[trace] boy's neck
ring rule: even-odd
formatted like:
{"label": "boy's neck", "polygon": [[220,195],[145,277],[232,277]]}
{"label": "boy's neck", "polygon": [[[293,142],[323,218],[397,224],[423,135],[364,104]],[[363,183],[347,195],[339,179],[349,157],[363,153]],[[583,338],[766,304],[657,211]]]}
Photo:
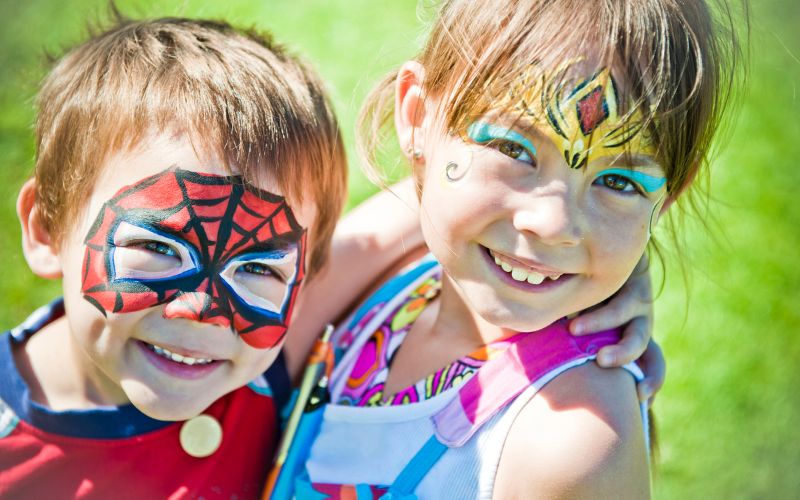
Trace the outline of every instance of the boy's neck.
{"label": "boy's neck", "polygon": [[61,317],[44,327],[13,350],[14,360],[21,376],[28,386],[31,400],[56,411],[90,409],[105,406],[123,405],[129,403],[123,391],[109,382],[106,376],[100,372],[74,343],[66,317]]}

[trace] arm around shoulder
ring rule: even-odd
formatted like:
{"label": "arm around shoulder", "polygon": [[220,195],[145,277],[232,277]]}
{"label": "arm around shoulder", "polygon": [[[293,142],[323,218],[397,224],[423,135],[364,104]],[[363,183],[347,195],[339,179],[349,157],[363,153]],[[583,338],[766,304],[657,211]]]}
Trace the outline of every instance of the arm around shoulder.
{"label": "arm around shoulder", "polygon": [[389,271],[408,256],[419,256],[424,243],[419,225],[418,206],[412,179],[407,179],[384,191],[380,192],[353,209],[338,223],[333,240],[330,256],[323,269],[303,286],[303,290],[298,299],[284,348],[290,374],[295,378],[304,365],[311,347],[326,325],[339,319],[355,306],[357,301],[377,283],[384,281]]}
{"label": "arm around shoulder", "polygon": [[578,499],[650,499],[648,459],[634,381],[630,374],[621,369],[602,369],[592,362],[565,372],[552,381],[525,405],[512,425],[503,449],[495,483],[494,498]]}

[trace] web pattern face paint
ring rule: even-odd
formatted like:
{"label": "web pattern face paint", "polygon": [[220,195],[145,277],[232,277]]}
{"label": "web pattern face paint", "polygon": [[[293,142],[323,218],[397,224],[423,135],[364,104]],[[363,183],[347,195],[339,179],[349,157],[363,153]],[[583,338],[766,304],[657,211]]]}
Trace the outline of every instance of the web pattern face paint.
{"label": "web pattern face paint", "polygon": [[536,77],[529,76],[534,70],[526,72],[494,107],[498,109],[520,111],[562,151],[565,160],[572,169],[583,169],[592,153],[604,156],[612,156],[630,152],[653,154],[653,148],[643,132],[641,112],[637,111],[628,116],[620,116],[617,87],[608,69],[603,69],[592,76],[573,85],[565,76],[574,62],[569,62],[550,72],[546,72]]}
{"label": "web pattern face paint", "polygon": [[[129,313],[165,303],[164,317],[189,319],[233,328],[251,347],[272,348],[283,338],[304,273],[306,231],[299,225],[284,197],[265,191],[245,188],[241,177],[212,175],[171,168],[119,191],[102,207],[86,237],[82,282],[83,297],[104,313]],[[143,244],[156,251],[144,250]]]}

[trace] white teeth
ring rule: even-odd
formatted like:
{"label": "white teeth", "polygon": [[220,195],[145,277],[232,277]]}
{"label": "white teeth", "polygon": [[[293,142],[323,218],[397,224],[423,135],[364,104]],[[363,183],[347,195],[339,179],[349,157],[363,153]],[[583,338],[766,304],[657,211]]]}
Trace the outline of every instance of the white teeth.
{"label": "white teeth", "polygon": [[174,353],[164,348],[147,343],[148,347],[157,354],[172,361],[188,365],[203,364],[211,363],[214,360],[205,358],[195,358]]}
{"label": "white teeth", "polygon": [[528,274],[525,270],[517,268],[512,268],[511,273],[512,278],[516,281],[524,281],[530,278]]}
{"label": "white teeth", "polygon": [[537,285],[542,283],[544,281],[545,277],[545,276],[538,273],[532,272],[527,276],[527,281],[528,283]]}
{"label": "white teeth", "polygon": [[495,263],[506,272],[511,274],[512,279],[516,281],[522,282],[526,281],[531,284],[537,285],[542,283],[545,279],[556,280],[562,276],[562,274],[556,274],[548,276],[539,273],[528,268],[521,268],[515,267],[503,261],[496,255],[492,253]]}

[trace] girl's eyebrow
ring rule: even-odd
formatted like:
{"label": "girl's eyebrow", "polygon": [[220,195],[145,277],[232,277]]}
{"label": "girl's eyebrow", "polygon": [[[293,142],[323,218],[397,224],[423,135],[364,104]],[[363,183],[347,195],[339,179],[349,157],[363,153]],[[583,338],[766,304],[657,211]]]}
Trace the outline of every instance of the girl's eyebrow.
{"label": "girl's eyebrow", "polygon": [[647,154],[633,153],[623,153],[621,154],[600,156],[595,159],[600,160],[610,159],[609,166],[624,168],[635,168],[656,169],[663,170],[659,164],[655,160],[653,156]]}
{"label": "girl's eyebrow", "polygon": [[666,182],[666,177],[659,175],[652,175],[639,171],[628,168],[607,168],[598,173],[598,176],[618,174],[619,175],[628,176],[633,180],[640,184],[646,192],[654,192],[661,188]]}
{"label": "girl's eyebrow", "polygon": [[519,132],[514,128],[521,128],[516,125],[505,125],[503,122],[497,123],[487,120],[481,119],[474,122],[468,127],[467,132],[468,136],[473,140],[480,143],[488,142],[494,139],[503,139],[516,141],[526,148],[535,155],[537,151],[536,147],[531,143],[527,136],[530,135],[526,127],[522,127],[525,135]]}

